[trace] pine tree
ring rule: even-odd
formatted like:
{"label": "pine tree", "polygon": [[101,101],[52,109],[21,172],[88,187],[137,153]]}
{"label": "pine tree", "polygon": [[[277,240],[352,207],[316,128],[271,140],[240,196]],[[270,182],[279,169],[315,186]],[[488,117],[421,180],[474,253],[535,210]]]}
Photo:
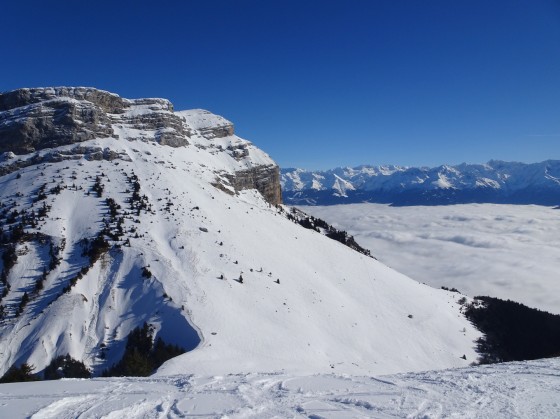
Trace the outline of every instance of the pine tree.
{"label": "pine tree", "polygon": [[153,338],[154,330],[153,326],[144,323],[142,327],[136,328],[128,335],[125,352],[122,359],[115,365],[111,368],[103,372],[103,376],[148,376],[164,362],[171,358],[179,355],[185,352],[182,348],[174,345],[166,344],[160,337],[154,342]]}
{"label": "pine tree", "polygon": [[54,380],[62,378],[91,378],[91,371],[87,368],[83,362],[74,359],[68,354],[65,356],[60,356],[52,360],[50,364],[45,368],[44,377],[47,380]]}
{"label": "pine tree", "polygon": [[29,296],[28,296],[27,292],[24,292],[24,295],[23,295],[17,310],[16,311],[16,316],[19,316],[22,312],[29,300]]}
{"label": "pine tree", "polygon": [[10,369],[0,379],[0,383],[19,382],[37,381],[38,379],[32,372],[35,367],[24,362],[19,368],[14,366],[10,367]]}

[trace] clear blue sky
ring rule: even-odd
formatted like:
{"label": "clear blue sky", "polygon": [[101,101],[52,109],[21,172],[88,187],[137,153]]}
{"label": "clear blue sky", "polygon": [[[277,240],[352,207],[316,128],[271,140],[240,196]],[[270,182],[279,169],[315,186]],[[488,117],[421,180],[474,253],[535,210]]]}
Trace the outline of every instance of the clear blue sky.
{"label": "clear blue sky", "polygon": [[307,1],[303,0],[95,1],[5,0],[0,8],[1,45],[0,66],[0,92],[22,87],[65,85],[92,86],[112,91],[124,97],[163,97],[171,99],[177,109],[206,108],[235,122],[237,133],[267,151],[281,166],[313,169],[364,164],[434,165],[465,162],[478,163],[498,159],[528,162],[560,158],[560,0],[373,0]]}

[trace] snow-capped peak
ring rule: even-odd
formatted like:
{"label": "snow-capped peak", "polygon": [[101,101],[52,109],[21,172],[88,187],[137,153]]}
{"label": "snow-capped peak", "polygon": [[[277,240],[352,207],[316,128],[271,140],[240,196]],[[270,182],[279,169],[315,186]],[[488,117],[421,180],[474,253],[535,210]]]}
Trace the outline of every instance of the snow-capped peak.
{"label": "snow-capped peak", "polygon": [[[456,166],[445,165],[433,168],[424,168],[389,166],[360,166],[353,168],[327,170],[317,172],[291,169],[282,171],[282,185],[285,202],[295,204],[316,204],[325,205],[341,203],[364,202],[391,203],[395,205],[430,205],[481,202],[556,205],[560,204],[560,161],[549,160],[541,163],[527,164],[514,162],[510,163],[494,160],[482,165],[464,163]],[[339,187],[340,181],[344,181],[349,193],[340,194]],[[323,179],[323,181],[310,183],[310,179]]]}

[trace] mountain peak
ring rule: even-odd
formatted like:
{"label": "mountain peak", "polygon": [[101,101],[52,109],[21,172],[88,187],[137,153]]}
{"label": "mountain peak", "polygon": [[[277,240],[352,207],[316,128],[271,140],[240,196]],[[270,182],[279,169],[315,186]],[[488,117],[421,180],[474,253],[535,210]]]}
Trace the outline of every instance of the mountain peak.
{"label": "mountain peak", "polygon": [[[15,155],[26,155],[44,150],[49,150],[8,166],[0,167],[0,173],[7,173],[27,165],[46,160],[76,158],[80,156],[113,160],[120,153],[114,150],[102,152],[97,143],[103,139],[151,142],[172,147],[184,147],[191,144],[200,149],[210,148],[224,157],[222,161],[227,168],[216,169],[216,173],[223,171],[223,175],[216,175],[215,184],[226,190],[235,191],[255,187],[272,203],[277,204],[281,202],[278,167],[270,157],[247,141],[235,136],[232,122],[206,110],[198,109],[175,112],[172,103],[166,99],[155,98],[125,99],[114,93],[88,87],[49,87],[45,88],[26,88],[0,94],[0,151],[3,161],[9,161]],[[91,144],[87,148],[78,144]],[[92,149],[93,142],[97,142]]]}
{"label": "mountain peak", "polygon": [[[204,110],[176,111],[163,99],[128,99],[92,88],[23,89],[1,98],[4,107],[0,114],[0,150],[4,153],[0,166],[0,296],[0,373],[26,362],[40,373],[59,357],[69,355],[98,374],[124,358],[128,336],[139,328],[151,331],[153,338],[180,346],[188,352],[162,365],[159,374],[270,371],[365,373],[383,373],[460,366],[477,359],[473,341],[480,335],[462,314],[464,300],[455,294],[421,285],[375,260],[345,232],[281,205],[278,167],[266,153],[234,134],[232,122]],[[353,192],[344,179],[336,184],[341,195]]]}

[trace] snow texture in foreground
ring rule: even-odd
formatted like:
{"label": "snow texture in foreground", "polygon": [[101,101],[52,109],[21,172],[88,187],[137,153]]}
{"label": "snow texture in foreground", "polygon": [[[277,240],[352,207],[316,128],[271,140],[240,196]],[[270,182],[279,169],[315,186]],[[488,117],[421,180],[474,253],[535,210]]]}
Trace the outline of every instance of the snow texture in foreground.
{"label": "snow texture in foreground", "polygon": [[153,418],[193,416],[238,418],[255,417],[359,418],[364,417],[386,418],[393,417],[426,418],[450,417],[467,418],[560,418],[560,358],[535,361],[472,367],[460,369],[373,377],[328,374],[299,376],[259,373],[218,376],[179,376],[144,378],[122,378],[7,384],[0,386],[0,417],[65,418],[125,418]]}
{"label": "snow texture in foreground", "polygon": [[468,295],[487,295],[517,301],[532,307],[558,314],[560,313],[560,282],[558,278],[558,269],[560,262],[559,210],[541,206],[525,205],[474,204],[447,206],[392,207],[380,204],[352,204],[322,207],[301,207],[304,211],[347,231],[363,246],[369,249],[381,261],[415,279],[435,287],[445,286],[457,288]]}

